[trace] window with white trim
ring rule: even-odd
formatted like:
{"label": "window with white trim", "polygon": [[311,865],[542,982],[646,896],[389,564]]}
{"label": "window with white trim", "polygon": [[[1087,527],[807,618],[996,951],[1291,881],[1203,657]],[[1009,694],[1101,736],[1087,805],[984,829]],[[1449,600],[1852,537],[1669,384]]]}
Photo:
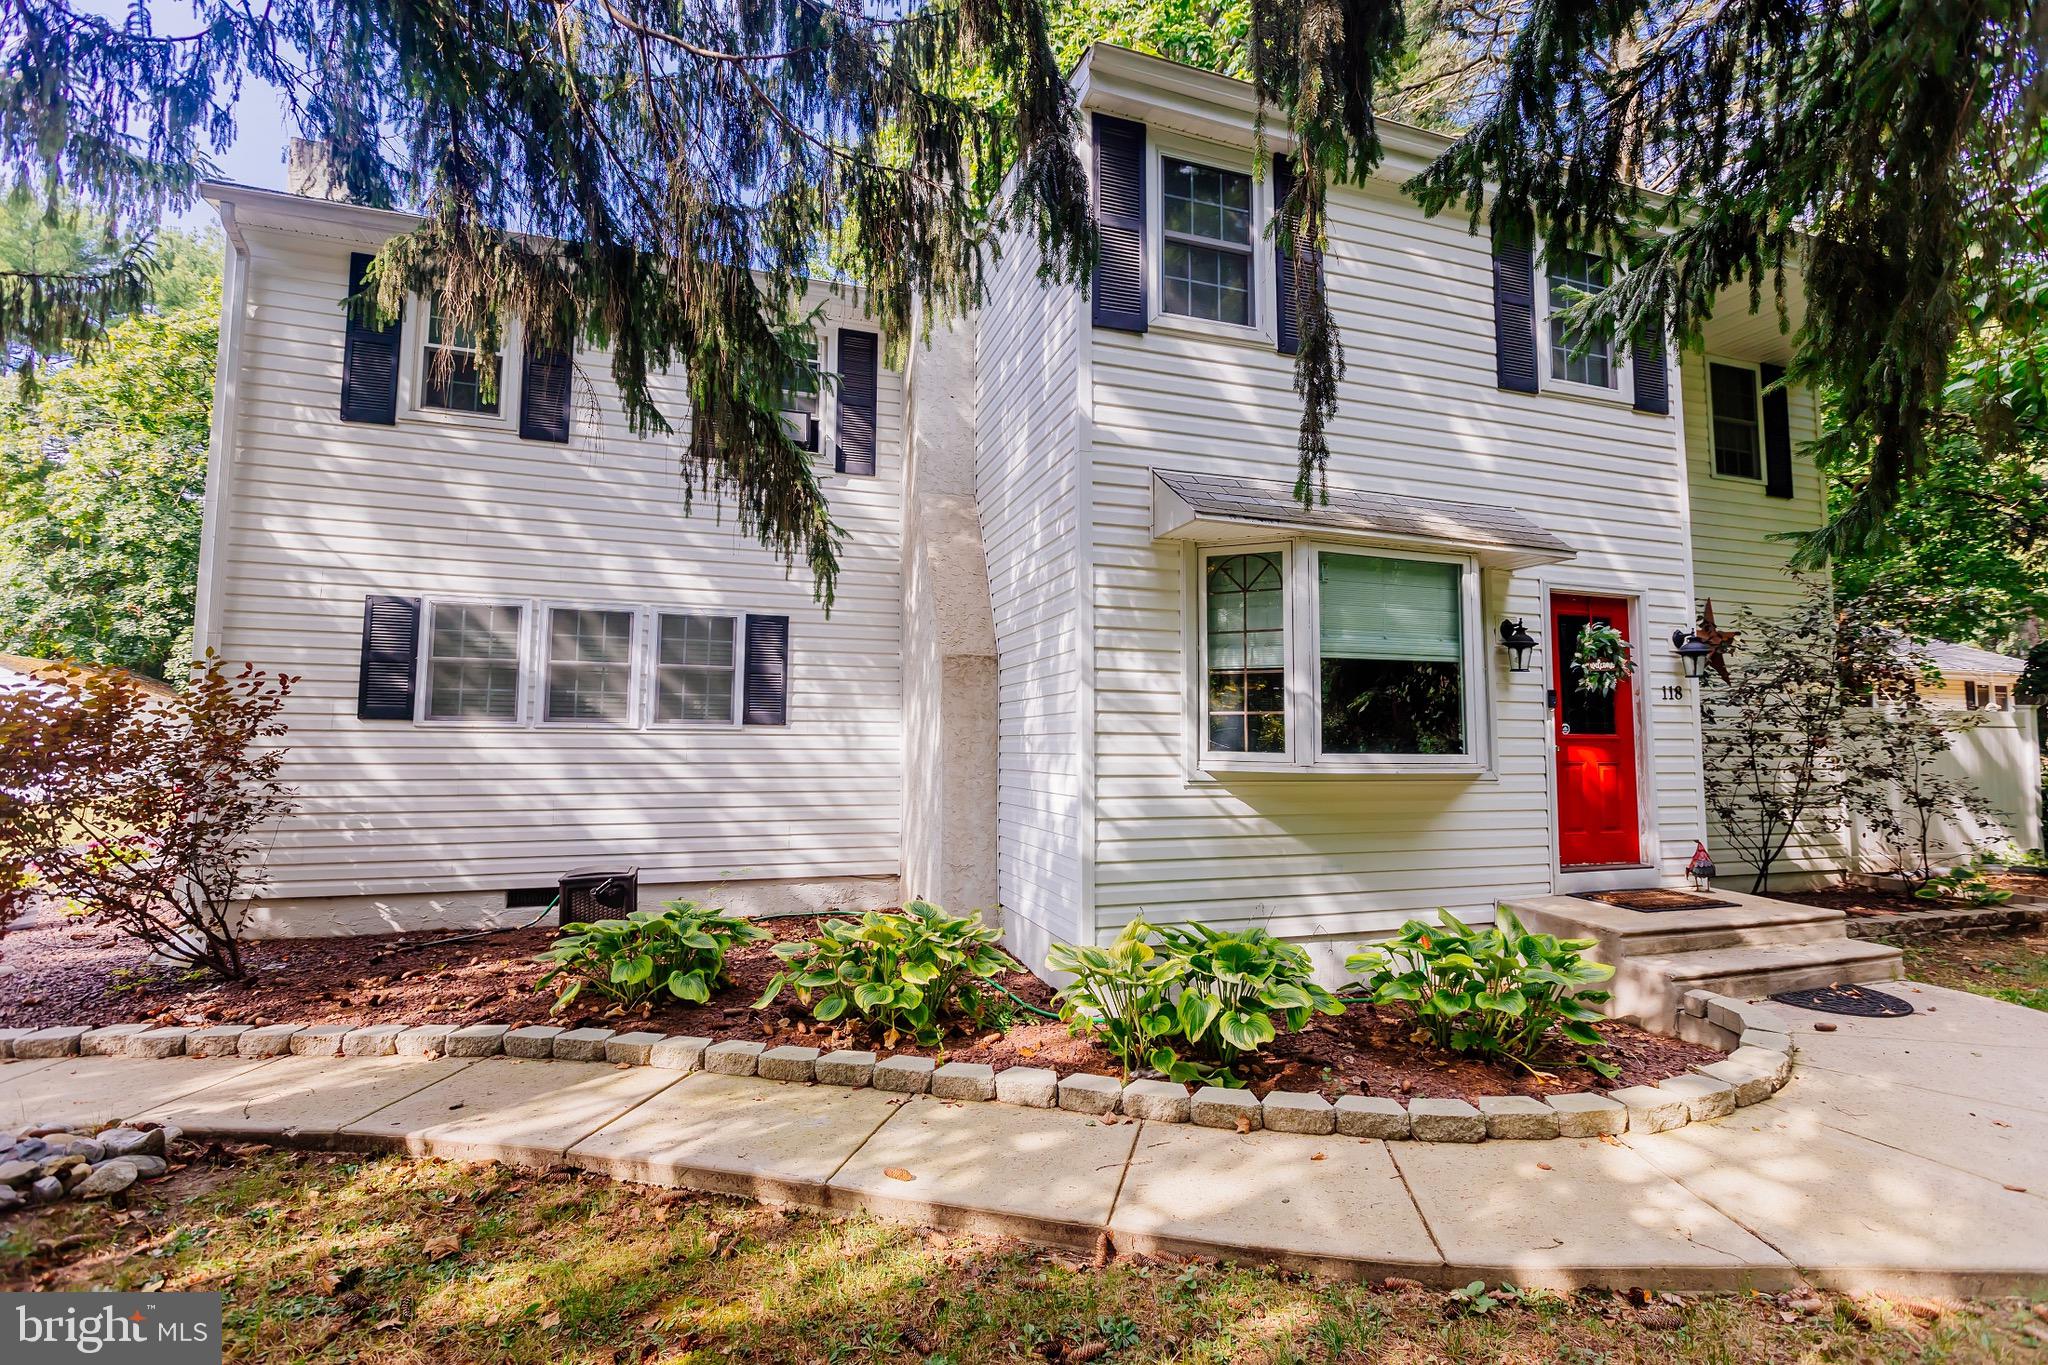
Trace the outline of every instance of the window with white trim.
{"label": "window with white trim", "polygon": [[1457,755],[1467,752],[1465,729],[1462,569],[1457,563],[1325,550],[1317,553],[1320,744],[1323,754]]}
{"label": "window with white trim", "polygon": [[1201,766],[1274,769],[1475,771],[1484,766],[1483,677],[1476,629],[1478,566],[1469,556],[1366,548],[1300,539],[1278,546],[1215,548],[1202,553],[1196,581],[1199,594],[1198,738]]}
{"label": "window with white trim", "polygon": [[423,715],[430,720],[516,722],[520,719],[521,667],[525,609],[517,603],[432,602],[427,637]]}
{"label": "window with white trim", "polygon": [[1763,441],[1758,370],[1753,367],[1716,361],[1708,363],[1708,396],[1714,472],[1724,477],[1760,480],[1764,477]]}
{"label": "window with white trim", "polygon": [[1286,753],[1285,596],[1281,554],[1277,552],[1219,555],[1207,561],[1205,591],[1207,746],[1217,753]]}
{"label": "window with white trim", "polygon": [[1161,308],[1164,313],[1249,327],[1255,323],[1254,188],[1252,176],[1164,154],[1159,160],[1161,181]]}
{"label": "window with white trim", "polygon": [[[427,300],[428,318],[420,372],[420,406],[489,416],[499,414],[502,392],[502,354],[498,351],[484,351],[474,331],[447,323],[438,300]],[[482,375],[489,374],[488,397]]]}
{"label": "window with white trim", "polygon": [[786,429],[800,448],[815,453],[820,449],[820,385],[816,341],[805,341],[799,345],[804,358],[784,379],[780,387],[779,407]]}
{"label": "window with white trim", "polygon": [[635,612],[631,610],[554,607],[548,613],[543,719],[552,722],[630,723],[633,717]]}
{"label": "window with white trim", "polygon": [[1606,289],[1608,282],[1607,265],[1594,254],[1552,247],[1544,252],[1547,278],[1550,373],[1553,380],[1605,389],[1617,389],[1619,365],[1610,328],[1573,329],[1563,312],[1584,297]]}
{"label": "window with white trim", "polygon": [[736,616],[662,612],[657,616],[653,680],[654,722],[659,723],[736,723],[739,690],[740,635]]}

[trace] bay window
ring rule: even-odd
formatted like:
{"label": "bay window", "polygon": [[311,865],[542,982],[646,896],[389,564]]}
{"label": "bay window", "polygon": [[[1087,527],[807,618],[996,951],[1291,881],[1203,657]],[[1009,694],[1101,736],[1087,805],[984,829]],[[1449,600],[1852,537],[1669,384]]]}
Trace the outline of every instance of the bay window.
{"label": "bay window", "polygon": [[1277,546],[1214,548],[1202,554],[1198,574],[1199,736],[1199,767],[1277,771],[1477,771],[1485,765],[1482,700],[1484,677],[1477,640],[1478,568],[1469,556],[1342,546],[1303,539]]}

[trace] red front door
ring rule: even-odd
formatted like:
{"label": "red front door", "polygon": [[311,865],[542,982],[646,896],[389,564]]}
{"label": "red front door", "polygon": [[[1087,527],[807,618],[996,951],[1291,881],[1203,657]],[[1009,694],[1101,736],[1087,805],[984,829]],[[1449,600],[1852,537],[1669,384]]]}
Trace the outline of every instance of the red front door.
{"label": "red front door", "polygon": [[1640,830],[1632,679],[1624,679],[1610,695],[1602,696],[1582,691],[1571,665],[1580,631],[1592,620],[1609,624],[1629,639],[1628,604],[1620,599],[1557,595],[1551,599],[1552,676],[1556,699],[1552,714],[1557,756],[1560,862],[1565,869],[1640,863]]}

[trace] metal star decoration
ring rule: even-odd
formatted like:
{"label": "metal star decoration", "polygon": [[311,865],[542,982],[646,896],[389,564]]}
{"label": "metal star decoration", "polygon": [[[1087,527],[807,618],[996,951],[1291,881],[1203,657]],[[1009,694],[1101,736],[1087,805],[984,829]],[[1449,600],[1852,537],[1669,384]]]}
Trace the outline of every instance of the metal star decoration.
{"label": "metal star decoration", "polygon": [[1721,629],[1716,625],[1712,599],[1705,599],[1695,636],[1710,649],[1705,663],[1726,682],[1732,682],[1725,655],[1738,639],[1738,633]]}

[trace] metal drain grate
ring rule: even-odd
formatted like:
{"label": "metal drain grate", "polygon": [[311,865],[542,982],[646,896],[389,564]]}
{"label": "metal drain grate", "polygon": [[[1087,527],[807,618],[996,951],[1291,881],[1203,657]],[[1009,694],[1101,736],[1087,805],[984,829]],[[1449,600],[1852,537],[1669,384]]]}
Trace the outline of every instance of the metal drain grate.
{"label": "metal drain grate", "polygon": [[1853,1016],[1879,1018],[1908,1016],[1916,1011],[1911,1003],[1895,996],[1866,987],[1828,987],[1787,991],[1771,995],[1772,1000],[1796,1007],[1822,1012]]}

